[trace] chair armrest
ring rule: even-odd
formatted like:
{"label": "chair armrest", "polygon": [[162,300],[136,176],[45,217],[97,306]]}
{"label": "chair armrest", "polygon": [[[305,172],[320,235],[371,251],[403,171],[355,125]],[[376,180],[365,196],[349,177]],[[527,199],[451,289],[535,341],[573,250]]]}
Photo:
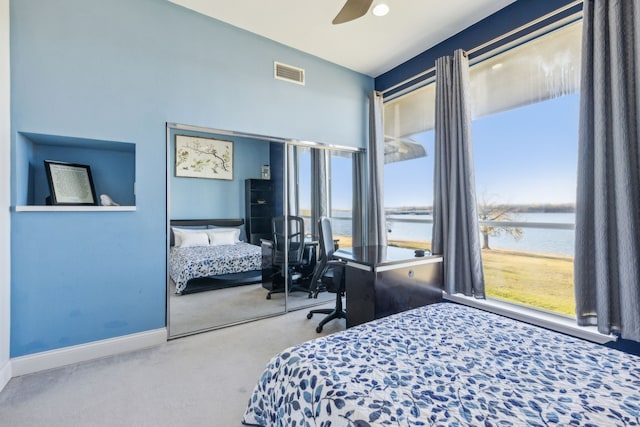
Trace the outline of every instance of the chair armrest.
{"label": "chair armrest", "polygon": [[327,263],[328,266],[334,266],[339,265],[344,267],[347,263],[345,261],[337,259],[333,260],[329,260]]}

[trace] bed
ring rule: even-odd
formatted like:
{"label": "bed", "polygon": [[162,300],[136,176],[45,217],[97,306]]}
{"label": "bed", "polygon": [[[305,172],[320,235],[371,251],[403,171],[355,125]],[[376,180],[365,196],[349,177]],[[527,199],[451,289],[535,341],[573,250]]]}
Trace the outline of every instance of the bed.
{"label": "bed", "polygon": [[[262,256],[260,247],[246,243],[246,238],[242,219],[212,219],[208,220],[172,220],[169,257],[169,274],[176,286],[175,294],[184,294],[261,282],[261,274]],[[214,235],[217,240],[214,245]]]}
{"label": "bed", "polygon": [[640,426],[640,357],[560,334],[476,309],[452,303],[438,303],[384,318],[287,349],[272,359],[265,368],[251,397],[242,424],[254,426],[406,426],[420,425],[485,426],[544,426],[549,425]]}

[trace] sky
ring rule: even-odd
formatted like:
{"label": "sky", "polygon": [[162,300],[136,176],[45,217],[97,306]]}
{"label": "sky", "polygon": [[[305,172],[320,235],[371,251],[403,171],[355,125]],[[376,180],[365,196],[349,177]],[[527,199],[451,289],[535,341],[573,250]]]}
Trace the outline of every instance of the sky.
{"label": "sky", "polygon": [[[352,210],[352,184],[353,180],[352,173],[353,164],[352,159],[348,157],[331,156],[331,182],[332,204],[332,209],[348,210]],[[311,185],[310,166],[310,153],[307,151],[301,154],[300,159],[301,165],[299,177],[299,185],[301,189],[310,189]],[[310,192],[303,190],[299,202],[301,209],[310,208]]]}
{"label": "sky", "polygon": [[[484,117],[473,121],[472,135],[477,195],[479,201],[520,204],[549,203],[574,203],[576,190],[579,94],[572,94]],[[433,197],[433,130],[412,138],[424,144],[428,157],[385,165],[385,207],[418,206],[431,206]]]}
{"label": "sky", "polygon": [[[477,197],[479,203],[543,204],[555,204],[574,203],[576,190],[579,95],[576,93],[495,114],[474,120],[472,124],[472,137]],[[434,150],[434,131],[429,131],[412,137],[414,141],[421,143],[426,149],[427,157],[387,164],[384,169],[384,193],[385,207],[390,208],[409,206],[431,206],[433,198]],[[352,162],[349,158],[332,157],[332,208],[350,210],[352,206]],[[310,175],[301,171],[300,182],[301,188],[310,188]],[[310,195],[306,191],[301,202],[301,207],[309,206]],[[305,153],[302,160],[309,168],[309,154]]]}

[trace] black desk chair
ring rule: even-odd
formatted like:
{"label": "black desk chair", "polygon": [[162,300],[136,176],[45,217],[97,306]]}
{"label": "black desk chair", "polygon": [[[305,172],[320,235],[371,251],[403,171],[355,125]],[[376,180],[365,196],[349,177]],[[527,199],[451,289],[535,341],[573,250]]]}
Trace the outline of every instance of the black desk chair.
{"label": "black desk chair", "polygon": [[331,309],[319,309],[311,310],[307,315],[307,319],[311,319],[314,314],[326,314],[317,327],[316,332],[320,333],[326,323],[334,319],[346,318],[346,313],[343,308],[342,299],[345,294],[345,262],[332,259],[335,247],[330,220],[326,217],[322,217],[319,221],[320,249],[320,258],[318,262],[311,282],[310,289],[313,293],[314,298],[317,298],[319,292],[324,291],[336,294],[335,308]]}
{"label": "black desk chair", "polygon": [[[285,259],[288,258],[288,262],[286,267],[288,288],[289,292],[298,291],[308,292],[310,299],[311,295],[308,287],[296,283],[302,276],[300,271],[303,265],[303,257],[305,248],[304,241],[304,222],[302,217],[291,216],[280,216],[272,218],[273,250],[272,264],[277,268],[275,275],[279,275],[283,279],[285,275]],[[270,299],[273,293],[278,293],[285,292],[285,287],[271,289],[265,298]],[[287,229],[285,235],[285,224],[287,224]],[[288,246],[288,257],[284,256],[287,254],[287,244]]]}

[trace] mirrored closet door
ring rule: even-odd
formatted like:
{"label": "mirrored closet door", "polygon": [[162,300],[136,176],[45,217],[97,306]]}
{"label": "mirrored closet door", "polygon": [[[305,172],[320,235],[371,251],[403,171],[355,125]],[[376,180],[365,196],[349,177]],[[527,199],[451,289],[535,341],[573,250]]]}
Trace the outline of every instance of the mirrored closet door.
{"label": "mirrored closet door", "polygon": [[285,143],[278,139],[172,124],[167,126],[168,166],[168,227],[169,243],[167,263],[167,305],[169,337],[177,337],[286,312],[285,298],[265,298],[269,290],[265,289],[263,273],[264,252],[261,241],[271,238],[272,218],[283,213]]}
{"label": "mirrored closet door", "polygon": [[[289,215],[302,217],[304,224],[305,246],[315,251],[318,247],[318,220],[325,215],[331,219],[336,247],[351,247],[354,223],[354,185],[358,185],[354,181],[355,162],[360,154],[352,150],[327,146],[298,144],[289,142],[287,149],[287,207]],[[332,302],[335,298],[335,294],[327,293],[319,293],[312,298],[304,291],[310,287],[310,279],[302,272],[301,277],[294,280],[294,285],[288,296],[288,310],[304,308],[312,305]],[[301,286],[295,286],[297,280]]]}
{"label": "mirrored closet door", "polygon": [[[321,216],[331,217],[336,244],[342,247],[350,246],[355,227],[362,222],[354,220],[354,188],[361,184],[353,181],[360,153],[349,149],[296,143],[278,138],[175,124],[169,124],[167,128],[168,168],[168,206],[167,305],[169,337],[173,338],[276,315],[289,311],[332,302],[336,295],[324,292],[316,295],[309,291],[318,255],[318,239],[317,222]],[[290,261],[292,244],[303,247],[301,258],[295,262]],[[298,244],[278,237],[300,235]]]}

